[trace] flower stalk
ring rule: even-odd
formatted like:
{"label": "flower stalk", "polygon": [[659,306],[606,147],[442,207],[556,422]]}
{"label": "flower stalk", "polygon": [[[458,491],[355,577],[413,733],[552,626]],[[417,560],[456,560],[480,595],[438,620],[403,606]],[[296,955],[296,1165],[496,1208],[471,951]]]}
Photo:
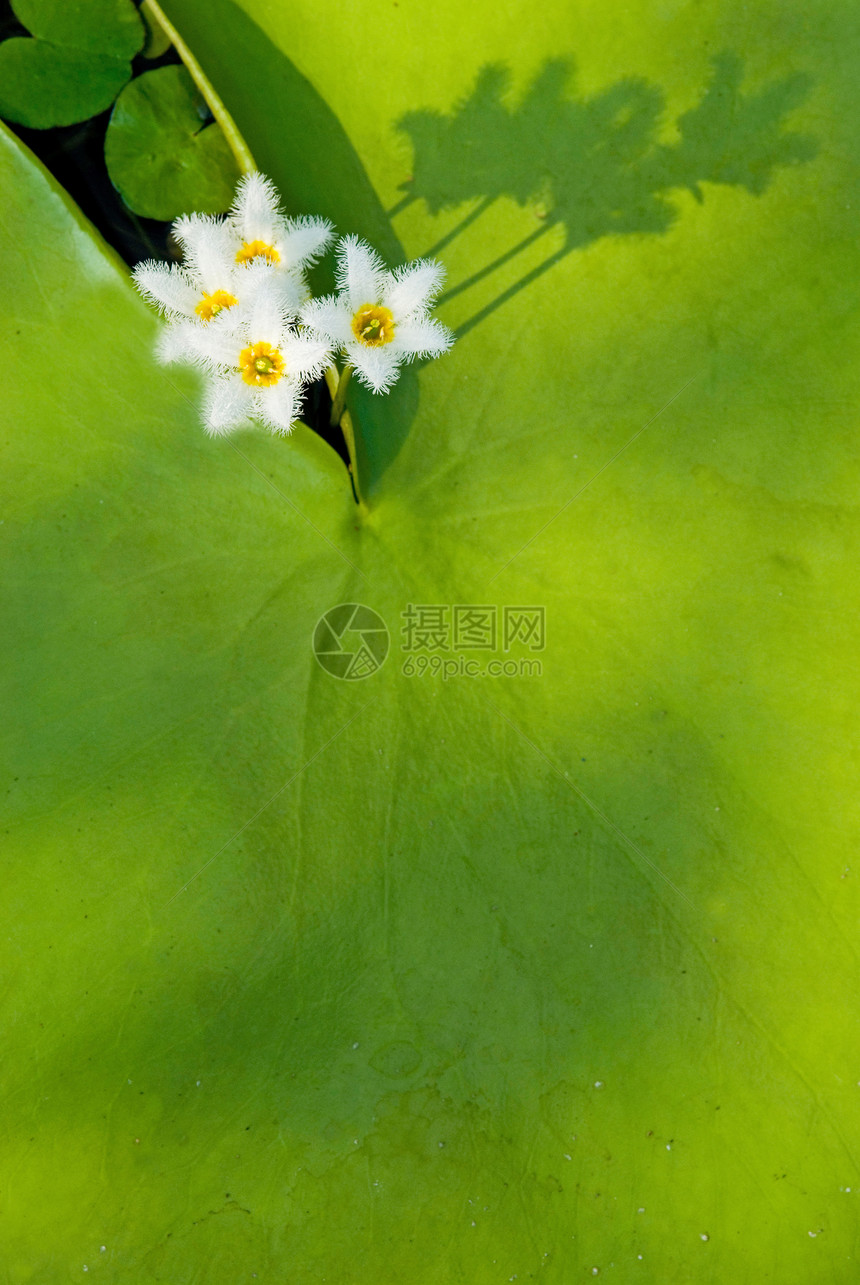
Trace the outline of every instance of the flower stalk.
{"label": "flower stalk", "polygon": [[333,396],[330,420],[332,428],[340,425],[344,413],[346,393],[354,367],[350,363],[346,363],[343,368],[337,380]]}
{"label": "flower stalk", "polygon": [[355,499],[360,508],[367,509],[360,488],[354,429],[350,413],[346,408],[345,403],[346,392],[353,369],[348,363],[340,374],[333,362],[327,368],[324,375],[332,400],[332,407],[330,421],[332,427],[340,427],[347,448],[349,463],[348,467]]}

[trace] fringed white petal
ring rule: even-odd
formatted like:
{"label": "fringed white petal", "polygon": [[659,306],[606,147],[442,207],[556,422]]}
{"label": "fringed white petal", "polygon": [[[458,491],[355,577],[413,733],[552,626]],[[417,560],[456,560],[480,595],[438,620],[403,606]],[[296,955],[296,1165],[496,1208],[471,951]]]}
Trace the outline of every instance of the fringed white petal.
{"label": "fringed white petal", "polygon": [[270,387],[255,389],[253,393],[254,413],[272,432],[282,435],[288,435],[301,410],[301,386],[294,379],[282,378],[278,383]]}
{"label": "fringed white petal", "polygon": [[309,288],[301,272],[297,270],[275,270],[272,274],[273,278],[272,287],[278,293],[282,310],[292,323],[297,320],[302,306],[309,297]]}
{"label": "fringed white petal", "polygon": [[155,357],[162,364],[185,364],[208,365],[201,353],[199,338],[200,324],[186,320],[169,322],[161,331],[155,344]]}
{"label": "fringed white petal", "polygon": [[342,346],[353,339],[351,324],[352,313],[347,302],[338,296],[330,295],[310,302],[300,312],[300,322],[312,331],[325,337],[338,346]]}
{"label": "fringed white petal", "polygon": [[454,343],[454,336],[450,330],[438,321],[426,318],[419,318],[401,322],[396,325],[392,347],[407,358],[420,357],[436,357],[447,351]]}
{"label": "fringed white petal", "polygon": [[405,320],[417,313],[426,312],[441,288],[445,277],[445,268],[434,260],[419,260],[411,264],[401,266],[390,274],[382,301],[392,312],[396,321]]}
{"label": "fringed white petal", "polygon": [[230,279],[236,267],[235,256],[237,248],[235,234],[230,226],[222,219],[212,216],[195,214],[180,217],[172,226],[173,236],[182,248],[188,270],[196,279],[202,291],[210,293],[218,289],[229,289]]}
{"label": "fringed white petal", "polygon": [[209,435],[220,436],[226,434],[246,421],[253,413],[253,400],[252,391],[238,375],[215,374],[211,376],[208,382],[204,398],[203,410],[204,424]]}
{"label": "fringed white petal", "polygon": [[211,369],[225,369],[232,370],[238,368],[240,352],[248,345],[249,340],[245,326],[238,324],[241,320],[239,305],[221,314],[208,323],[201,323],[194,327],[194,335],[189,337],[189,342],[198,355],[197,360]]}
{"label": "fringed white petal", "polygon": [[299,310],[312,299],[312,291],[306,278],[301,269],[289,270],[289,275],[295,284],[298,296],[299,306]]}
{"label": "fringed white petal", "polygon": [[366,303],[378,303],[388,275],[379,256],[369,245],[355,237],[351,236],[342,239],[339,245],[336,277],[339,290],[346,293],[349,307],[353,313]]}
{"label": "fringed white petal", "polygon": [[393,344],[373,349],[354,341],[346,346],[347,358],[355,368],[356,374],[360,381],[377,393],[385,392],[396,382],[402,356],[395,351]]}
{"label": "fringed white petal", "polygon": [[294,275],[277,271],[267,263],[253,262],[241,271],[241,302],[224,316],[224,323],[241,330],[252,341],[264,340],[277,346],[283,333],[297,318],[300,304],[298,284]]}
{"label": "fringed white petal", "polygon": [[332,237],[332,225],[328,220],[310,216],[304,216],[299,218],[283,220],[284,229],[278,241],[283,263],[289,268],[300,268],[312,265],[328,247]]}
{"label": "fringed white petal", "polygon": [[178,266],[150,260],[139,264],[133,270],[133,278],[138,289],[145,298],[168,317],[193,317],[196,305],[201,295],[188,273]]}
{"label": "fringed white petal", "polygon": [[331,360],[332,346],[326,339],[306,334],[300,335],[293,332],[284,337],[279,349],[283,356],[290,376],[306,383],[312,381],[321,375]]}
{"label": "fringed white petal", "polygon": [[234,204],[228,217],[231,224],[243,242],[261,240],[269,244],[274,242],[280,218],[280,197],[274,185],[265,175],[255,171],[242,177],[239,183]]}

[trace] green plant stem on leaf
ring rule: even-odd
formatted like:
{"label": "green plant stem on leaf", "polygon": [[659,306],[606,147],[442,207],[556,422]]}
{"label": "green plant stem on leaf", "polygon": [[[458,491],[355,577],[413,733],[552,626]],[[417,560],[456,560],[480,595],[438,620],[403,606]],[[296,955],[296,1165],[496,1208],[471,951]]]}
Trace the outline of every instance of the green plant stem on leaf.
{"label": "green plant stem on leaf", "polygon": [[349,468],[356,500],[361,508],[366,508],[359,486],[354,430],[350,413],[345,407],[345,398],[353,368],[348,362],[340,373],[332,363],[325,372],[326,383],[332,398],[330,422],[333,427],[341,426],[349,458]]}

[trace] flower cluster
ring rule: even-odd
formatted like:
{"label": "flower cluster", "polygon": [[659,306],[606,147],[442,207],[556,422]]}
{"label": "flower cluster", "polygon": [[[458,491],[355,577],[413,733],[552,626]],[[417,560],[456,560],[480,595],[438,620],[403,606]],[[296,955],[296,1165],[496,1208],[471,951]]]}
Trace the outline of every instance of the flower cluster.
{"label": "flower cluster", "polygon": [[304,387],[323,373],[338,352],[345,356],[342,378],[352,372],[374,392],[386,392],[395,381],[404,360],[441,355],[454,342],[450,331],[429,316],[429,309],[442,284],[445,269],[435,262],[420,260],[389,273],[371,247],[353,237],[342,238],[337,247],[337,294],[313,300],[304,274],[330,245],[334,233],[328,220],[310,217],[292,219],[283,215],[275,186],[256,171],[241,179],[233,208],[224,219],[200,215],[183,216],[173,224],[173,233],[184,254],[181,266],[147,260],[133,271],[138,290],[168,319],[156,348],[159,361],[196,364],[208,375],[203,418],[210,434],[223,434],[251,419],[262,421],[274,433],[288,434],[300,411]]}

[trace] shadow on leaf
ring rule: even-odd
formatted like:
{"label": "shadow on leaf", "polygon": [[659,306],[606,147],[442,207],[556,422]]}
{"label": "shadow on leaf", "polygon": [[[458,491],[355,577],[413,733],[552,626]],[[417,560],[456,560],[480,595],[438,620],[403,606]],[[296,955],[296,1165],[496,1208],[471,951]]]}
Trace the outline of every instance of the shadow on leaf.
{"label": "shadow on leaf", "polygon": [[519,242],[446,292],[448,300],[473,287],[559,226],[564,232],[561,246],[466,321],[458,331],[462,336],[568,254],[609,235],[666,233],[679,215],[671,193],[687,189],[701,203],[704,183],[733,185],[759,196],[766,190],[776,168],[811,160],[818,150],[814,138],[784,129],[785,116],[804,100],[810,84],[803,74],[790,75],[753,93],[743,92],[744,64],[737,55],[724,51],[714,59],[712,79],[697,105],[677,119],[678,141],[670,144],[658,142],[666,103],[661,89],[640,79],[626,78],[590,98],[572,96],[573,65],[567,60],[549,60],[518,102],[510,102],[511,76],[505,67],[490,65],[480,71],[471,94],[450,113],[421,110],[405,114],[397,124],[410,137],[414,151],[414,175],[401,186],[405,193],[391,216],[422,199],[431,215],[473,200],[478,203],[427,254],[437,254],[502,197],[533,208],[540,224]]}

